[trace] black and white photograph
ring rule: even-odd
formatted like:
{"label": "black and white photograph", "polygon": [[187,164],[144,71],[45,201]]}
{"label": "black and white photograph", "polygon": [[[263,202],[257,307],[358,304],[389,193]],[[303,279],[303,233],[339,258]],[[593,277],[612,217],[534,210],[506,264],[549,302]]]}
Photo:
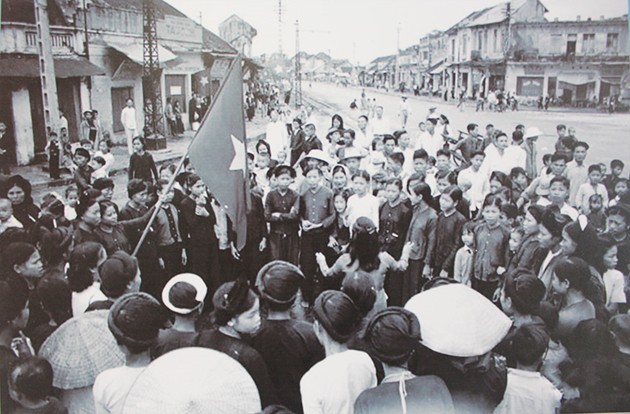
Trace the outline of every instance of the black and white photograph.
{"label": "black and white photograph", "polygon": [[621,0],[0,0],[0,414],[537,414],[630,412],[630,0]]}

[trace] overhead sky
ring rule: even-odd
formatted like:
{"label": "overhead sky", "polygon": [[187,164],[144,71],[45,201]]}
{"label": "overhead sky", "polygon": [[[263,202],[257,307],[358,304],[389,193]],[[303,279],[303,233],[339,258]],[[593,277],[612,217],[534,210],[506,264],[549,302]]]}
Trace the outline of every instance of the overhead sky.
{"label": "overhead sky", "polygon": [[[282,0],[282,49],[285,54],[294,56],[296,49],[295,22],[299,19],[300,31],[300,50],[311,53],[324,52],[335,58],[346,58],[355,63],[365,64],[378,56],[395,53],[398,44],[402,49],[416,43],[421,36],[433,30],[445,30],[472,12],[501,2],[493,0]],[[206,28],[218,34],[219,23],[235,13],[257,29],[258,34],[253,40],[252,52],[254,56],[276,52],[280,49],[278,14],[279,0],[165,0],[194,20],[201,21]],[[542,0],[549,11],[546,15],[547,19],[574,20],[579,14],[584,21],[589,17],[595,20],[601,17],[617,17],[628,13],[628,0]]]}

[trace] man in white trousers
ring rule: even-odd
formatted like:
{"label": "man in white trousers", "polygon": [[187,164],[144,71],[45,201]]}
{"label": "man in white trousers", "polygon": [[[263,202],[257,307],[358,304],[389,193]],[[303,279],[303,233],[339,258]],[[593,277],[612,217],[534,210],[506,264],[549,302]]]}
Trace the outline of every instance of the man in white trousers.
{"label": "man in white trousers", "polygon": [[121,122],[124,128],[125,133],[127,141],[128,151],[130,155],[133,153],[133,144],[132,146],[133,139],[136,135],[137,126],[136,121],[136,111],[133,106],[134,102],[130,97],[126,102],[126,107],[122,110],[121,117]]}

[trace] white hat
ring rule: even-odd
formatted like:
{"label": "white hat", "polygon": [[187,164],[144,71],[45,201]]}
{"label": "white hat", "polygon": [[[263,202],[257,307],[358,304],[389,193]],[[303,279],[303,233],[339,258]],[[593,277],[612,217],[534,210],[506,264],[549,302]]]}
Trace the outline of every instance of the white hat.
{"label": "white hat", "polygon": [[313,149],[306,154],[305,158],[309,158],[316,159],[325,163],[330,164],[331,162],[329,158],[327,157],[325,152],[319,149]]}
{"label": "white hat", "polygon": [[524,139],[536,137],[539,137],[543,135],[542,131],[535,127],[530,127],[526,129],[526,131],[524,135]]}
{"label": "white hat", "polygon": [[420,322],[422,337],[420,342],[432,350],[446,355],[458,357],[470,357],[484,355],[498,345],[508,332],[512,324],[511,320],[484,296],[467,286],[460,284],[450,284],[433,288],[422,292],[414,296],[406,303],[405,308],[415,314]]}
{"label": "white hat", "polygon": [[362,158],[366,157],[366,153],[360,149],[355,147],[345,147],[343,150],[343,154],[342,161],[347,159],[354,158]]}
{"label": "white hat", "polygon": [[[207,294],[207,287],[202,278],[195,274],[189,273],[182,273],[171,278],[166,284],[162,292],[162,300],[165,306],[170,310],[175,313],[183,315],[187,315],[191,313],[204,301]],[[184,283],[192,286],[196,292],[194,299],[197,303],[197,304],[190,307],[182,308],[175,306],[171,301],[170,292],[177,283]]]}

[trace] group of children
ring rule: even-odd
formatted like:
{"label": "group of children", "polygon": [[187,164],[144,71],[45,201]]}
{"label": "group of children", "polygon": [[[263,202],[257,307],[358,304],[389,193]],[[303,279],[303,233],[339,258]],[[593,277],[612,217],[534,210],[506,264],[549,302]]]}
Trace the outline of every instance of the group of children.
{"label": "group of children", "polygon": [[[313,120],[297,117],[287,129],[287,147],[258,142],[248,159],[251,206],[247,214],[246,247],[237,251],[231,219],[188,162],[169,188],[176,166],[166,164],[158,170],[141,137],[135,138],[129,164],[128,201],[123,207],[114,203],[114,183],[107,172],[113,163],[109,141],[100,141],[99,153],[92,154],[87,142],[73,152],[75,184],[65,190],[65,197],[49,193],[38,206],[32,198],[30,182],[19,176],[8,177],[0,194],[0,240],[4,275],[0,283],[0,295],[23,292],[19,280],[27,282],[26,301],[15,296],[0,327],[0,346],[9,393],[3,388],[2,409],[20,404],[24,412],[64,412],[52,395],[50,368],[45,360],[33,359],[12,363],[20,343],[37,348],[53,330],[70,316],[79,317],[89,310],[125,306],[119,299],[139,289],[151,295],[176,314],[171,321],[188,339],[145,338],[142,347],[127,346],[128,363],[136,350],[149,365],[150,350],[157,343],[162,352],[195,344],[226,352],[243,364],[256,382],[264,406],[278,401],[296,411],[370,412],[370,404],[354,404],[360,393],[382,382],[378,367],[409,382],[414,377],[400,366],[418,375],[429,373],[442,379],[431,383],[444,396],[442,410],[458,409],[458,384],[474,388],[475,369],[505,358],[511,370],[492,365],[504,375],[500,394],[481,390],[484,407],[504,412],[519,412],[528,397],[543,411],[563,407],[597,409],[624,408],[630,340],[630,323],[625,316],[630,256],[630,194],[622,160],[613,160],[608,166],[584,164],[590,147],[559,124],[556,152],[542,157],[545,166],[537,168],[536,140],[541,131],[519,125],[510,136],[489,124],[484,137],[472,123],[467,135],[453,139],[447,117],[429,113],[416,140],[406,130],[384,131],[383,107],[371,119],[362,115],[357,130],[346,128],[340,116],[335,114],[325,140],[319,140]],[[477,358],[455,375],[456,358],[432,371],[401,347],[399,359],[390,356],[396,349],[378,350],[385,342],[372,342],[368,353],[376,362],[346,350],[370,341],[370,328],[389,311],[410,330],[392,345],[416,343],[424,336],[415,331],[415,316],[424,330],[423,314],[409,315],[396,308],[419,296],[450,284],[465,285],[491,306],[499,325],[506,314],[512,321],[485,352],[464,355]],[[309,348],[294,363],[310,357],[311,364],[290,372],[275,358],[269,341]],[[315,320],[315,327],[264,325],[268,336],[255,342],[260,323],[258,296],[272,319],[294,321],[296,313]],[[66,282],[71,309],[61,317],[46,294],[50,278]],[[234,343],[215,332],[200,334],[199,326],[204,310],[199,282],[213,299],[206,307],[215,311],[214,327]],[[198,276],[194,291],[183,287],[182,296],[168,296],[174,285],[168,281],[184,271]],[[602,349],[585,356],[576,336],[592,339]],[[605,375],[595,384],[580,380],[580,373],[592,368]],[[307,370],[334,375],[338,389],[332,389]],[[421,343],[444,358],[464,356],[427,342]],[[324,362],[321,344],[327,358],[340,352],[349,359]],[[153,225],[145,231],[159,198],[161,202]],[[602,401],[599,387],[608,386],[609,405]],[[118,344],[133,344],[135,332],[129,332]],[[274,336],[281,332],[294,340],[289,344]],[[41,381],[40,393],[31,392],[33,381]],[[354,385],[340,394],[344,379]],[[96,399],[103,397],[101,385],[93,391]],[[610,361],[622,361],[613,374]],[[279,384],[289,377],[292,382],[287,389]],[[285,263],[274,274],[269,266]],[[616,351],[607,355],[603,342]],[[471,376],[461,383],[461,371]],[[49,411],[32,411],[46,405]],[[280,148],[280,158],[271,151]]]}

